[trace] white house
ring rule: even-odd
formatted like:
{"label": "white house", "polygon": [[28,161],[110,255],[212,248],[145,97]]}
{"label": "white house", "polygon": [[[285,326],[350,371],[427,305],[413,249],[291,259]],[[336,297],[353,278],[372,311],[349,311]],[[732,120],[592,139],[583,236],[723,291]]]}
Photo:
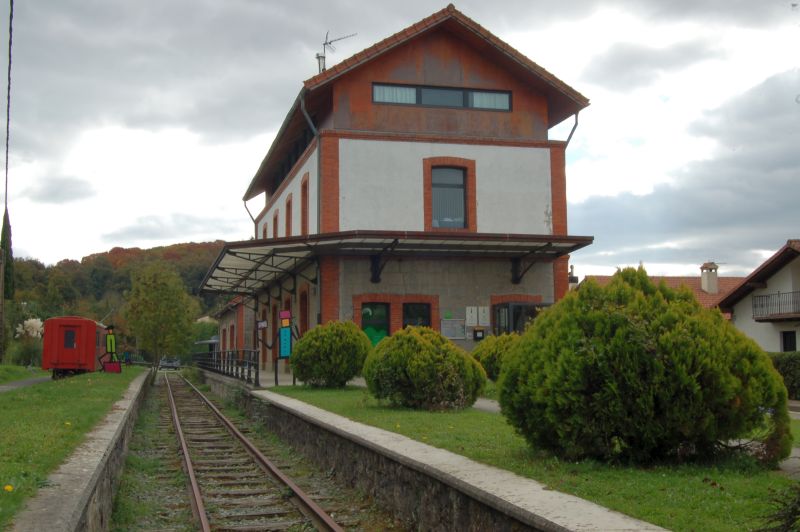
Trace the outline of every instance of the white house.
{"label": "white house", "polygon": [[786,244],[742,281],[722,299],[717,303],[721,310],[732,314],[732,321],[735,326],[757,342],[767,352],[796,351],[798,331],[800,327],[800,239],[788,240]]}

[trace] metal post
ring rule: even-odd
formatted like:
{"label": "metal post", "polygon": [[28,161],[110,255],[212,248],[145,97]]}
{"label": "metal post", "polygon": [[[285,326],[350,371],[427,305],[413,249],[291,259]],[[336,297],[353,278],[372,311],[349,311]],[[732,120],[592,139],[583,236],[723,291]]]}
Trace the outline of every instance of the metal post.
{"label": "metal post", "polygon": [[258,388],[260,385],[259,373],[260,365],[260,350],[258,350],[255,354],[255,367],[254,386]]}

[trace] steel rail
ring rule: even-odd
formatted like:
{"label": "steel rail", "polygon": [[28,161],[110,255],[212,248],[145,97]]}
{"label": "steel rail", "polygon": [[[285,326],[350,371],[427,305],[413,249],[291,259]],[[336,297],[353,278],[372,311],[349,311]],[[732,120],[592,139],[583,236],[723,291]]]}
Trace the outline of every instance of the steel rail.
{"label": "steel rail", "polygon": [[180,376],[195,392],[234,436],[239,440],[248,452],[261,467],[293,492],[294,496],[293,500],[304,515],[313,521],[315,527],[319,530],[333,532],[344,532],[343,528],[339,525],[298,486],[254,446],[247,437],[238,430],[232,422],[227,419],[221,411],[190,382],[182,376]]}
{"label": "steel rail", "polygon": [[188,448],[180,423],[176,406],[168,376],[165,373],[164,377],[167,384],[168,395],[173,423],[182,451],[185,467],[189,478],[190,488],[190,495],[193,512],[198,521],[203,532],[210,532],[211,529],[205,509],[197,480],[195,474],[194,467],[191,461]]}

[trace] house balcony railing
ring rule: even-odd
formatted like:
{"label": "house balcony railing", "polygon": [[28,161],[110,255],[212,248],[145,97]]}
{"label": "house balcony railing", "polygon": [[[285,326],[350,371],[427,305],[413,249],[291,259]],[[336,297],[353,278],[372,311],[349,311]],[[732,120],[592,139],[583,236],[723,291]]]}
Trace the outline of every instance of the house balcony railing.
{"label": "house balcony railing", "polygon": [[752,300],[753,314],[754,321],[777,321],[800,320],[800,291],[754,296]]}

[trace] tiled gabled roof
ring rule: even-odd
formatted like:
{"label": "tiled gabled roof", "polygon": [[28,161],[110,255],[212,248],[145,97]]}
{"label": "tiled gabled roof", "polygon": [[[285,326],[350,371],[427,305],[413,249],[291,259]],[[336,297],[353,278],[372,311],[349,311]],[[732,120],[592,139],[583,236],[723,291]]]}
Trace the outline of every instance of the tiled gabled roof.
{"label": "tiled gabled roof", "polygon": [[545,69],[529,59],[517,50],[456,9],[452,3],[447,7],[392,35],[305,81],[304,85],[307,90],[314,90],[349,71],[412,39],[428,30],[449,20],[454,20],[493,46],[499,52],[512,59],[530,73],[572,101],[579,110],[589,105],[589,100]]}
{"label": "tiled gabled roof", "polygon": [[719,305],[722,310],[726,311],[731,310],[733,306],[750,293],[758,286],[765,282],[776,273],[790,262],[800,255],[800,239],[789,239],[786,244],[745,278],[727,294],[724,298],[720,298]]}
{"label": "tiled gabled roof", "polygon": [[[677,289],[682,286],[689,288],[693,293],[700,304],[706,308],[714,308],[719,300],[727,295],[732,290],[741,283],[744,277],[718,277],[718,293],[712,294],[704,291],[701,286],[701,278],[698,276],[649,276],[650,280],[657,285],[664,282],[667,287],[673,289]],[[612,276],[587,275],[585,279],[593,279],[601,286],[605,286],[610,283]]]}

